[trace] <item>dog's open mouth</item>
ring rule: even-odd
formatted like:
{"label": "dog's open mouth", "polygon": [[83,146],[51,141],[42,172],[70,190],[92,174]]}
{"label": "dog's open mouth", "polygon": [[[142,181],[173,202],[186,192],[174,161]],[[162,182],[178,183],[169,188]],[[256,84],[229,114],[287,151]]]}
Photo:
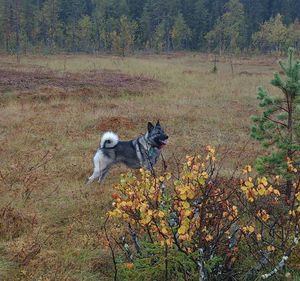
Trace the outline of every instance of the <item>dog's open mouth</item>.
{"label": "dog's open mouth", "polygon": [[168,139],[164,139],[166,140],[160,140],[160,142],[161,146],[169,144],[168,143]]}

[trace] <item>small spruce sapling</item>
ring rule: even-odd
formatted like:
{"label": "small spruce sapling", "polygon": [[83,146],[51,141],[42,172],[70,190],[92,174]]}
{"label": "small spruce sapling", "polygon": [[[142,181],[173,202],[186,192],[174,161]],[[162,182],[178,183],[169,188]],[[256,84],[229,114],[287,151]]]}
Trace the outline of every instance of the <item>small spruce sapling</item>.
{"label": "small spruce sapling", "polygon": [[280,175],[286,180],[286,186],[283,191],[290,199],[293,194],[292,180],[295,169],[291,170],[289,167],[289,162],[297,167],[300,163],[300,72],[300,62],[294,59],[294,49],[289,47],[288,54],[288,59],[286,63],[279,62],[283,73],[287,77],[283,78],[277,72],[270,83],[281,90],[279,95],[272,95],[265,89],[259,86],[257,99],[261,101],[259,105],[263,110],[262,116],[252,116],[254,124],[251,131],[251,136],[259,141],[263,147],[267,148],[267,154],[263,156],[258,157],[256,161],[256,168],[259,174]]}

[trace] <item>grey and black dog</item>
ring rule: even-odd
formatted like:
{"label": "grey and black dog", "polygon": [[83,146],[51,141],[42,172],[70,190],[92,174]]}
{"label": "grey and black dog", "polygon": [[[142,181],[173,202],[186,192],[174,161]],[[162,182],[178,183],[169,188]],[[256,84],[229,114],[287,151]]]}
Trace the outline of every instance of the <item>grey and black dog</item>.
{"label": "grey and black dog", "polygon": [[112,166],[117,163],[122,163],[131,168],[137,169],[144,167],[153,173],[153,168],[157,161],[160,155],[162,147],[167,144],[168,137],[165,133],[158,120],[155,126],[150,122],[148,124],[148,129],[146,134],[133,140],[127,141],[120,141],[117,135],[112,132],[108,132],[104,133],[101,139],[99,147],[93,159],[94,165],[94,169],[93,173],[88,180],[88,184],[93,182],[97,178],[99,183],[103,180]]}

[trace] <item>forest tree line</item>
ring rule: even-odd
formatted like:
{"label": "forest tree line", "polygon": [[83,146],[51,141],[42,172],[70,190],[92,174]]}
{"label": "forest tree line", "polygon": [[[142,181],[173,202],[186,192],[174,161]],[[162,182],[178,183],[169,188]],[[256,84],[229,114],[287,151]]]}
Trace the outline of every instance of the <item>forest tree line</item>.
{"label": "forest tree line", "polygon": [[300,47],[300,0],[150,0],[0,0],[0,50],[11,53],[25,52],[33,52],[48,53],[64,51],[71,52],[97,52],[101,51],[118,53],[124,55],[135,50],[171,51],[176,50],[198,50],[216,52],[240,52],[252,50],[256,50],[261,52],[280,51],[289,46]]}

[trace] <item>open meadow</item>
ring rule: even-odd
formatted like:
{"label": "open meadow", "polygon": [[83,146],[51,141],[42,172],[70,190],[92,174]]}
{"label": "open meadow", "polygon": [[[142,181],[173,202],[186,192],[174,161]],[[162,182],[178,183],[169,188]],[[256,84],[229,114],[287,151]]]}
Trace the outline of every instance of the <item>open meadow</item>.
{"label": "open meadow", "polygon": [[[112,186],[119,182],[119,174],[129,170],[122,166],[113,168],[102,186],[96,183],[89,186],[84,185],[93,168],[92,158],[100,139],[100,134],[108,130],[116,131],[121,139],[132,139],[146,132],[147,122],[160,120],[169,136],[169,145],[164,148],[163,155],[170,170],[176,169],[176,162],[182,162],[186,154],[200,153],[208,145],[215,146],[220,157],[225,159],[224,177],[232,171],[236,165],[252,164],[260,149],[259,144],[250,138],[251,115],[258,112],[257,87],[261,85],[276,92],[269,83],[275,71],[280,71],[275,57],[233,58],[234,75],[231,71],[230,60],[224,56],[217,61],[218,73],[212,73],[214,56],[194,53],[177,53],[169,55],[138,55],[124,58],[111,56],[73,55],[38,56],[24,56],[18,65],[15,57],[0,56],[0,237],[0,280],[92,280],[112,280],[113,268],[109,249],[104,236],[103,227],[106,212],[111,208]],[[161,170],[162,164],[160,160],[156,169]]]}

